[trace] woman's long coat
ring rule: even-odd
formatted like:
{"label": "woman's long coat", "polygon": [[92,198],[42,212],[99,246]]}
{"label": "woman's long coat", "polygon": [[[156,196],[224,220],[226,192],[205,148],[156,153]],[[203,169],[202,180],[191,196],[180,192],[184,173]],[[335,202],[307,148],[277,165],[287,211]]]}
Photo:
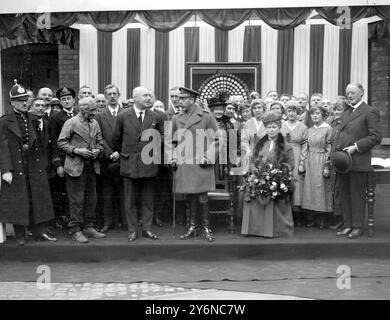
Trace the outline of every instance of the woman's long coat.
{"label": "woman's long coat", "polygon": [[13,180],[11,185],[2,180],[0,195],[0,222],[21,225],[28,225],[30,222],[29,214],[30,206],[26,178],[28,176],[31,187],[32,201],[31,205],[35,224],[51,220],[54,216],[52,202],[46,169],[46,163],[45,150],[42,146],[40,141],[37,137],[37,127],[32,115],[28,113],[29,138],[28,167],[28,171],[24,168],[22,155],[23,145],[22,135],[17,122],[14,111],[0,118],[0,169],[1,173],[12,172],[13,176]]}

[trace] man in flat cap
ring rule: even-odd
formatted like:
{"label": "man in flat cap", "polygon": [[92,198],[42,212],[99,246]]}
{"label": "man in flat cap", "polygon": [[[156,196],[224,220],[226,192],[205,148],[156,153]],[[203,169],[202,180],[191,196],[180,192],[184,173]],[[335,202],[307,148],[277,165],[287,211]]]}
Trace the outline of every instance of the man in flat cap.
{"label": "man in flat cap", "polygon": [[[198,206],[201,213],[203,232],[205,239],[210,242],[214,241],[214,236],[209,224],[209,206],[207,192],[215,189],[215,175],[213,167],[219,147],[219,139],[214,135],[218,128],[217,122],[209,110],[204,109],[195,102],[200,93],[191,89],[185,88],[180,88],[179,101],[180,113],[173,116],[171,126],[165,144],[165,148],[167,151],[167,162],[172,164],[173,168],[177,168],[175,176],[175,192],[187,195],[187,199],[190,209],[190,226],[186,233],[179,237],[184,240],[197,235],[197,214]],[[185,154],[183,158],[182,152],[184,148]],[[203,146],[199,144],[201,139],[203,143]],[[200,134],[204,134],[203,140]]]}
{"label": "man in flat cap", "polygon": [[46,233],[46,223],[54,218],[53,209],[46,170],[46,159],[44,147],[38,133],[38,122],[35,116],[27,111],[28,94],[24,87],[18,84],[15,79],[15,84],[10,91],[12,111],[0,119],[0,167],[1,177],[3,181],[0,200],[0,222],[14,224],[15,235],[18,245],[25,245],[25,227],[29,225],[36,239],[50,241],[57,240]]}
{"label": "man in flat cap", "polygon": [[69,207],[65,183],[65,175],[64,171],[65,153],[61,151],[56,143],[65,122],[77,114],[77,110],[74,108],[75,100],[75,92],[72,88],[64,87],[57,90],[56,95],[57,99],[59,99],[62,109],[58,112],[54,113],[49,119],[49,137],[51,142],[51,160],[54,171],[56,175],[53,179],[56,180],[51,183],[52,189],[56,196],[54,200],[57,218],[65,220],[69,217]]}

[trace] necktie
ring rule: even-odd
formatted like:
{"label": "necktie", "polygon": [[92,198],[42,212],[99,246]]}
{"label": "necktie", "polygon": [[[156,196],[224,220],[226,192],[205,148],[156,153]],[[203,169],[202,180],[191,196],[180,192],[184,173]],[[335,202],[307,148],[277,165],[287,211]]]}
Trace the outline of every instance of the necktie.
{"label": "necktie", "polygon": [[114,119],[116,119],[116,111],[113,111],[113,115],[112,113]]}
{"label": "necktie", "polygon": [[139,115],[138,119],[140,124],[142,124],[142,118],[143,112],[140,112]]}

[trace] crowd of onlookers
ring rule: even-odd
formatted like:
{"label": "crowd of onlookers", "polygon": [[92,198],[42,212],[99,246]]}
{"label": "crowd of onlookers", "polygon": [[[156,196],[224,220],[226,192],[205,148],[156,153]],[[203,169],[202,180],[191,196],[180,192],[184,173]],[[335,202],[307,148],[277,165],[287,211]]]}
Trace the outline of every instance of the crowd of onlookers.
{"label": "crowd of onlookers", "polygon": [[[27,129],[22,146],[27,148],[20,161],[24,164],[20,175],[26,175],[28,180],[27,193],[31,199],[35,197],[32,183],[34,170],[29,167],[31,133],[23,109],[33,116],[32,121],[36,121],[37,134],[44,153],[48,183],[55,216],[44,231],[37,231],[41,238],[55,240],[55,228],[69,228],[77,242],[88,242],[86,236],[103,238],[109,229],[130,223],[125,219],[123,200],[124,196],[122,179],[123,173],[118,161],[121,153],[113,141],[119,115],[126,109],[142,110],[139,106],[144,105],[163,121],[168,121],[180,113],[182,93],[178,87],[171,88],[168,108],[154,97],[150,90],[134,90],[132,99],[121,99],[119,89],[114,85],[108,85],[103,93],[94,94],[89,86],[82,86],[77,93],[72,89],[64,87],[57,90],[55,96],[50,88],[40,88],[35,97],[31,91],[17,85],[20,94],[10,92],[12,108],[23,130],[23,120]],[[342,115],[352,106],[345,96],[325,97],[320,93],[294,95],[270,91],[263,97],[255,90],[246,96],[231,96],[225,101],[202,101],[194,95],[195,103],[214,116],[219,130],[237,129],[239,148],[252,157],[257,143],[270,134],[268,123],[276,123],[284,140],[292,149],[294,158],[293,173],[295,181],[295,190],[291,200],[294,224],[300,226],[339,229],[343,224],[342,213],[334,201],[336,173],[331,164],[330,157],[334,141],[340,129]],[[171,219],[172,205],[172,169],[161,166],[153,186],[154,199],[153,223],[158,226]],[[179,223],[186,223],[185,202],[177,202],[177,218]],[[65,163],[79,155],[84,162],[80,175],[73,174],[79,163],[72,163],[72,169]],[[11,178],[3,164],[2,179],[9,184],[15,183],[16,168],[13,168]],[[217,163],[214,169],[216,180],[227,179],[223,165]],[[84,123],[88,123],[90,141],[87,148],[81,142]],[[91,136],[91,118],[96,120],[101,133]],[[236,216],[236,222],[241,220],[243,207],[242,195],[237,195],[240,199]],[[84,210],[84,218],[69,220],[69,210],[78,211],[80,216]],[[152,239],[158,239],[147,226],[145,236]],[[20,221],[20,226],[31,224],[31,211],[27,220]],[[101,174],[91,182],[97,172],[95,162],[99,162]],[[249,167],[241,163],[243,177],[248,173]],[[140,211],[137,223],[141,225],[152,221],[145,222]],[[88,189],[96,184],[97,194],[89,194]],[[16,232],[19,239],[24,238],[23,231],[19,228]],[[97,212],[97,223],[93,218],[94,213],[85,213],[88,209]],[[264,124],[264,116],[271,112],[273,116]],[[85,181],[79,190],[80,180],[85,174]],[[80,113],[80,120],[70,120]],[[81,223],[87,232],[81,233]],[[1,129],[5,138],[8,131]],[[1,128],[7,128],[3,121]],[[238,162],[230,165],[238,167]],[[276,115],[278,120],[270,119]],[[144,121],[141,112],[140,121]],[[145,204],[141,201],[140,208]]]}

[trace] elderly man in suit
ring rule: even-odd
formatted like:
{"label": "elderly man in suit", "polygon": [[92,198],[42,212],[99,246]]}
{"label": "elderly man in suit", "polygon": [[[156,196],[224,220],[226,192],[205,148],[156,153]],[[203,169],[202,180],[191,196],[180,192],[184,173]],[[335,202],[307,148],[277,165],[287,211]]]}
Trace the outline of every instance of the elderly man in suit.
{"label": "elderly man in suit", "polygon": [[337,233],[338,236],[346,235],[351,239],[357,238],[362,235],[362,229],[364,221],[366,203],[365,200],[369,174],[372,170],[371,163],[371,149],[381,142],[381,137],[379,121],[379,112],[374,108],[366,104],[362,99],[364,93],[364,89],[361,84],[352,83],[347,86],[346,91],[347,98],[350,104],[350,109],[344,112],[341,121],[340,128],[334,142],[334,151],[346,150],[351,156],[352,160],[351,170],[345,174],[337,173],[336,184],[336,193],[335,197],[336,205],[339,205],[343,214],[344,226]]}
{"label": "elderly man in suit", "polygon": [[[203,108],[196,103],[196,98],[200,95],[196,91],[186,88],[180,88],[180,92],[179,96],[180,100],[179,105],[182,111],[172,118],[171,128],[165,141],[165,145],[167,156],[167,162],[172,164],[173,168],[178,168],[175,177],[175,192],[187,195],[187,199],[190,207],[190,225],[188,231],[179,238],[184,240],[196,236],[197,232],[197,212],[199,207],[201,214],[203,233],[206,240],[211,242],[215,239],[212,231],[210,227],[209,216],[209,206],[207,192],[215,189],[215,175],[213,166],[219,151],[219,137],[215,134],[218,129],[218,125],[214,117],[211,112]],[[181,154],[184,150],[184,156]]]}
{"label": "elderly man in suit", "polygon": [[115,225],[119,226],[126,221],[122,221],[123,203],[123,188],[122,179],[120,179],[119,170],[120,165],[118,160],[119,158],[119,153],[113,151],[112,138],[112,134],[116,119],[123,108],[119,105],[118,100],[120,96],[119,89],[114,85],[111,84],[105,87],[105,99],[108,103],[106,108],[98,113],[95,118],[99,125],[102,133],[104,145],[104,150],[102,160],[101,158],[102,170],[100,184],[103,197],[102,201],[103,205],[104,224],[102,232],[106,232]]}
{"label": "elderly man in suit", "polygon": [[96,238],[104,238],[105,234],[97,231],[94,226],[96,216],[95,211],[97,199],[96,194],[96,175],[100,174],[100,164],[98,159],[103,153],[104,146],[100,128],[96,120],[92,118],[96,115],[97,109],[95,98],[90,97],[80,99],[79,103],[80,113],[65,122],[57,142],[58,146],[66,155],[64,166],[64,170],[66,174],[66,184],[70,205],[70,217],[69,228],[72,235],[72,239],[80,243],[84,243],[88,242],[87,235]]}
{"label": "elderly man in suit", "polygon": [[151,228],[153,216],[153,204],[154,184],[159,168],[159,163],[161,163],[161,135],[163,134],[164,124],[161,117],[154,112],[150,110],[152,103],[152,95],[149,89],[142,87],[136,87],[133,91],[134,106],[123,111],[119,115],[115,124],[112,139],[113,151],[120,153],[120,173],[123,177],[124,190],[125,194],[125,210],[129,234],[128,241],[132,242],[136,240],[138,235],[137,199],[141,204],[141,210],[143,225],[142,235],[148,239],[157,240],[158,236],[152,232]]}

